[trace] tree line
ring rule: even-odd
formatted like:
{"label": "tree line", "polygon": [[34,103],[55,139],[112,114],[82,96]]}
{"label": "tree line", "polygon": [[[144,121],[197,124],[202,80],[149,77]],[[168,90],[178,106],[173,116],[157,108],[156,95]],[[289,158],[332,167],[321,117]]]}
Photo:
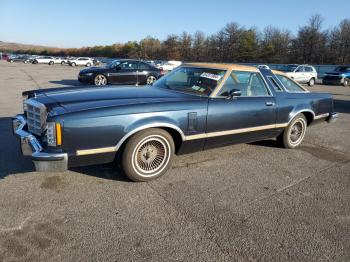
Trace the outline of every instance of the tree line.
{"label": "tree line", "polygon": [[216,33],[209,35],[199,31],[193,34],[185,32],[179,35],[173,34],[169,35],[162,41],[156,38],[149,36],[139,41],[130,41],[126,43],[118,43],[112,45],[52,50],[20,50],[18,52],[44,55],[105,57],[116,58],[140,58],[150,60],[175,60],[190,61],[256,63],[297,63],[320,64],[345,64],[350,63],[350,19],[345,19],[332,29],[323,29],[323,18],[319,15],[313,15],[305,26],[300,27],[294,36],[290,31],[269,26],[261,30],[254,27],[247,28],[234,22],[228,24]]}

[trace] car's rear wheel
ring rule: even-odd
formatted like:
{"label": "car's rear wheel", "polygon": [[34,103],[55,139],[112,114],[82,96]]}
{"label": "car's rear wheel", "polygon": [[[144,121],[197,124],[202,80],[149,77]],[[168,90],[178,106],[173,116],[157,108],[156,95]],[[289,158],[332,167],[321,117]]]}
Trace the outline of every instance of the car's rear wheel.
{"label": "car's rear wheel", "polygon": [[35,60],[34,59],[33,64],[38,64],[38,62],[39,61]]}
{"label": "car's rear wheel", "polygon": [[146,81],[147,85],[152,85],[157,79],[155,76],[151,75],[149,76],[148,76]]}
{"label": "car's rear wheel", "polygon": [[91,63],[87,63],[86,66],[89,67],[91,66]]}
{"label": "car's rear wheel", "polygon": [[349,87],[350,81],[348,78],[347,78],[345,78],[343,84],[343,86],[347,87],[348,85]]}
{"label": "car's rear wheel", "polygon": [[98,86],[102,86],[107,85],[107,80],[106,76],[102,75],[103,74],[99,74],[95,76],[94,80],[94,84]]}
{"label": "car's rear wheel", "polygon": [[122,167],[125,174],[132,180],[138,182],[142,182],[155,179],[163,175],[170,168],[175,150],[174,142],[171,135],[164,130],[156,128],[151,128],[135,134],[129,139],[122,154]]}
{"label": "car's rear wheel", "polygon": [[308,83],[308,86],[313,86],[315,83],[315,79],[313,78],[311,78]]}
{"label": "car's rear wheel", "polygon": [[72,61],[71,66],[75,67],[73,66],[76,66],[76,64],[77,63],[73,62]]}
{"label": "car's rear wheel", "polygon": [[295,116],[288,126],[289,127],[286,127],[284,131],[277,139],[281,143],[283,147],[291,149],[298,147],[302,142],[304,138],[306,132],[307,126],[307,122],[306,118],[304,114],[297,114],[299,115]]}
{"label": "car's rear wheel", "polygon": [[51,61],[47,64],[52,65],[55,63],[52,61]]}
{"label": "car's rear wheel", "polygon": [[61,65],[64,65],[66,63],[63,61],[62,60]]}

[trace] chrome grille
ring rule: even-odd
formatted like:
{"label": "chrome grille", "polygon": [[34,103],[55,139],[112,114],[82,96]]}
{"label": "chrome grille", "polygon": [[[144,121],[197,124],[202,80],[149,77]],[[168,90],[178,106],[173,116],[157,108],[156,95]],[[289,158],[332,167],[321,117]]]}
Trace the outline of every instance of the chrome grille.
{"label": "chrome grille", "polygon": [[41,135],[44,130],[46,122],[47,114],[45,105],[40,103],[35,100],[31,99],[29,99],[24,102],[24,106],[27,118],[28,131],[32,133],[37,135]]}

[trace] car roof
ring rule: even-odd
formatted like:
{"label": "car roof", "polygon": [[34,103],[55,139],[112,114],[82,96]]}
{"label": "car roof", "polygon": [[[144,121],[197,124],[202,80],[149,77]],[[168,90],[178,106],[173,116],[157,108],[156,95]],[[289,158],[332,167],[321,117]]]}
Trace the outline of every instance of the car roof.
{"label": "car roof", "polygon": [[201,63],[198,62],[194,63],[186,63],[181,66],[199,67],[208,68],[227,70],[232,70],[247,71],[251,71],[258,72],[259,70],[259,69],[253,66],[248,66],[236,64],[216,63]]}

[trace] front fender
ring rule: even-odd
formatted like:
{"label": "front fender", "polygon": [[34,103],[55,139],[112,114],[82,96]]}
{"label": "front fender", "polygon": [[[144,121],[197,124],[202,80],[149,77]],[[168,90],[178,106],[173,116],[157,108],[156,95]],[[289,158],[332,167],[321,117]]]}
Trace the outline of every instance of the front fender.
{"label": "front fender", "polygon": [[183,141],[185,141],[185,135],[182,129],[180,128],[181,124],[179,123],[174,119],[167,116],[154,116],[150,115],[136,121],[129,125],[125,128],[125,135],[121,138],[116,146],[117,151],[123,143],[131,136],[136,133],[145,129],[159,127],[157,128],[167,127],[165,128],[170,128],[175,130],[180,134]]}

